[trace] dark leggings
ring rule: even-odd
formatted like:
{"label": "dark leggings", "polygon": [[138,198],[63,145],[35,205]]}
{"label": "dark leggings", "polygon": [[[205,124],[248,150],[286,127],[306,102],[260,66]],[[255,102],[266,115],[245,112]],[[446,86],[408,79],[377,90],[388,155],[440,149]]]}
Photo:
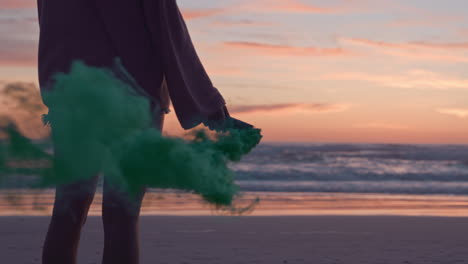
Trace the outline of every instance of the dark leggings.
{"label": "dark leggings", "polygon": [[[93,200],[99,175],[97,175],[87,180],[57,187],[53,212],[43,249],[42,264],[75,264],[80,236],[81,230],[86,221],[88,211]],[[139,194],[135,197],[119,189],[104,179],[102,213],[102,217],[104,228],[104,250],[102,264],[135,264],[139,263],[138,221],[140,212],[141,203],[145,193],[144,187]],[[161,120],[156,121],[157,127],[162,128],[165,114],[161,114]]]}

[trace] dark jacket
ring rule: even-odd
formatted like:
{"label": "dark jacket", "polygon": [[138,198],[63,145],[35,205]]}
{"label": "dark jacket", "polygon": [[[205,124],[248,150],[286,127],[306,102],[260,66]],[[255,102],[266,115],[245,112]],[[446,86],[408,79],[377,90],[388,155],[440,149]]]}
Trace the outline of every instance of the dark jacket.
{"label": "dark jacket", "polygon": [[47,90],[53,87],[53,74],[57,72],[68,72],[72,61],[80,60],[91,66],[112,68],[117,57],[140,87],[153,99],[158,102],[161,108],[168,107],[163,83],[166,84],[174,109],[183,128],[190,129],[224,107],[225,101],[219,92],[213,85],[198,57],[188,32],[186,25],[175,0],[38,0],[38,6],[40,30],[39,53],[39,79],[41,90]]}

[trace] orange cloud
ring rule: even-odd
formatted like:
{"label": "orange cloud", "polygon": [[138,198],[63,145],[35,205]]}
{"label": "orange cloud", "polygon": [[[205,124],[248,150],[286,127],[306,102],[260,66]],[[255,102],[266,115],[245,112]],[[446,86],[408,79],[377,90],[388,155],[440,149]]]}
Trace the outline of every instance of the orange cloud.
{"label": "orange cloud", "polygon": [[224,42],[223,45],[229,48],[233,48],[249,50],[263,53],[269,55],[294,56],[341,56],[351,54],[348,51],[341,48],[328,48],[306,47],[302,47],[283,45],[279,45],[269,44],[254,42]]}
{"label": "orange cloud", "polygon": [[379,41],[375,41],[367,39],[355,38],[349,38],[344,40],[353,43],[360,44],[377,47],[391,48],[404,49],[427,48],[436,49],[468,49],[468,42],[453,43],[447,42],[449,43],[438,43],[422,41],[415,41],[403,43],[396,43]]}
{"label": "orange cloud", "polygon": [[314,5],[304,3],[298,0],[259,0],[250,5],[250,9],[260,9],[264,12],[271,12],[294,13],[305,13],[324,14],[337,13],[341,11],[341,8],[329,7],[322,7]]}
{"label": "orange cloud", "polygon": [[301,13],[317,13],[322,14],[333,13],[337,11],[330,8],[324,8],[307,4],[301,3],[300,1],[294,0],[290,0],[286,1],[282,0],[280,1],[276,1],[278,2],[275,6],[275,4],[271,5],[270,9],[273,10],[284,11],[288,12]]}
{"label": "orange cloud", "polygon": [[236,26],[270,26],[275,25],[275,23],[269,22],[264,22],[249,20],[227,21],[229,20],[217,20],[212,23],[212,25],[227,27]]}
{"label": "orange cloud", "polygon": [[[310,13],[323,14],[336,13],[340,10],[337,8],[320,7],[308,4],[305,4],[297,0],[258,0],[247,4],[242,4],[224,8],[222,9],[182,9],[183,17],[188,20],[211,17],[221,14],[228,13],[236,13],[248,11],[274,12],[291,13]],[[244,23],[245,26],[249,23]]]}
{"label": "orange cloud", "polygon": [[49,128],[45,126],[42,121],[42,115],[47,113],[47,107],[43,104],[41,95],[38,87],[32,83],[17,82],[15,83],[8,83],[0,88],[0,121],[13,121],[25,135],[34,138],[43,138],[49,134]]}
{"label": "orange cloud", "polygon": [[[342,12],[346,9],[350,9],[351,8],[342,6],[330,7],[322,7],[310,4],[303,3],[302,1],[296,0],[255,0],[248,3],[239,4],[220,9],[183,9],[182,12],[185,19],[189,20],[201,18],[205,18],[227,13],[232,14],[234,13],[255,12],[259,11],[263,13],[267,12],[282,13],[329,14]],[[264,25],[264,24],[251,21],[229,22],[219,22],[213,23],[216,25],[228,26],[233,25]],[[348,0],[348,2],[354,2],[354,0]]]}
{"label": "orange cloud", "polygon": [[435,110],[439,113],[454,116],[460,118],[468,118],[468,108],[442,108]]}
{"label": "orange cloud", "polygon": [[238,105],[230,106],[229,109],[230,112],[236,114],[246,114],[269,113],[289,113],[293,112],[316,113],[327,113],[342,112],[348,110],[351,106],[344,104],[330,104],[318,103],[314,104],[296,103],[289,104],[280,104],[258,105]]}
{"label": "orange cloud", "polygon": [[371,46],[375,47],[392,48],[404,48],[404,47],[408,48],[407,46],[400,44],[386,42],[380,41],[375,41],[367,39],[357,38],[342,38],[341,41],[344,42],[353,44],[357,44]]}
{"label": "orange cloud", "polygon": [[353,127],[357,128],[374,129],[396,130],[409,130],[409,127],[399,124],[382,122],[378,121],[380,122],[372,122],[368,123],[358,124],[353,125]]}
{"label": "orange cloud", "polygon": [[462,79],[444,76],[431,72],[420,70],[413,70],[403,74],[389,75],[365,73],[343,73],[326,75],[322,76],[324,79],[331,80],[343,80],[366,81],[390,87],[404,88],[427,89],[468,89],[468,79]]}
{"label": "orange cloud", "polygon": [[209,17],[217,15],[225,12],[225,10],[223,9],[183,9],[182,12],[185,19],[189,20],[201,18]]}
{"label": "orange cloud", "polygon": [[433,43],[421,41],[416,41],[418,42],[411,42],[408,44],[413,45],[414,45],[418,47],[432,48],[441,49],[461,49],[465,50],[466,48],[468,51],[468,42],[454,43]]}

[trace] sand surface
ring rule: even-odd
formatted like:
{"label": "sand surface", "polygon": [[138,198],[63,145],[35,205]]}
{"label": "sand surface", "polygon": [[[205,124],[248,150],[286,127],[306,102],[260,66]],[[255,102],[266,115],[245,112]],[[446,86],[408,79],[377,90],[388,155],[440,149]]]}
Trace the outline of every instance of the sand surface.
{"label": "sand surface", "polygon": [[[384,264],[435,263],[439,264],[468,263],[468,218],[428,217],[386,216],[286,216],[247,217],[201,216],[144,216],[141,220],[141,248],[143,264],[158,263],[178,264],[187,263],[221,264],[248,263],[268,264],[281,263],[305,263]],[[48,222],[49,217],[0,217],[0,242],[2,246],[0,250],[1,263],[14,264],[40,263],[41,245]],[[79,262],[84,264],[99,263],[103,246],[101,221],[99,217],[90,217],[84,229],[79,256]]]}

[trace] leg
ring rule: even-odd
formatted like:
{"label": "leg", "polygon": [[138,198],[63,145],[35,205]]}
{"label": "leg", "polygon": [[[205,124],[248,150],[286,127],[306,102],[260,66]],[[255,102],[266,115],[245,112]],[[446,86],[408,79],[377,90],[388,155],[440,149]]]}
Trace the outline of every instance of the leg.
{"label": "leg", "polygon": [[42,258],[43,264],[75,264],[81,229],[85,222],[89,208],[93,199],[96,187],[98,175],[90,179],[62,186],[57,187],[53,213],[44,245]]}
{"label": "leg", "polygon": [[[138,223],[141,205],[146,190],[143,186],[140,192],[134,196],[121,189],[105,179],[104,184],[102,212],[102,216],[104,227],[104,232],[105,242],[103,258],[103,264],[139,264],[139,238],[138,233],[139,227]],[[162,130],[164,119],[164,113],[161,113],[156,119],[154,124],[157,129]]]}
{"label": "leg", "polygon": [[145,192],[144,187],[135,197],[113,185],[105,178],[102,211],[102,216],[104,227],[104,240],[105,242],[103,258],[103,264],[139,264],[139,255],[138,222],[140,211],[141,203]]}

